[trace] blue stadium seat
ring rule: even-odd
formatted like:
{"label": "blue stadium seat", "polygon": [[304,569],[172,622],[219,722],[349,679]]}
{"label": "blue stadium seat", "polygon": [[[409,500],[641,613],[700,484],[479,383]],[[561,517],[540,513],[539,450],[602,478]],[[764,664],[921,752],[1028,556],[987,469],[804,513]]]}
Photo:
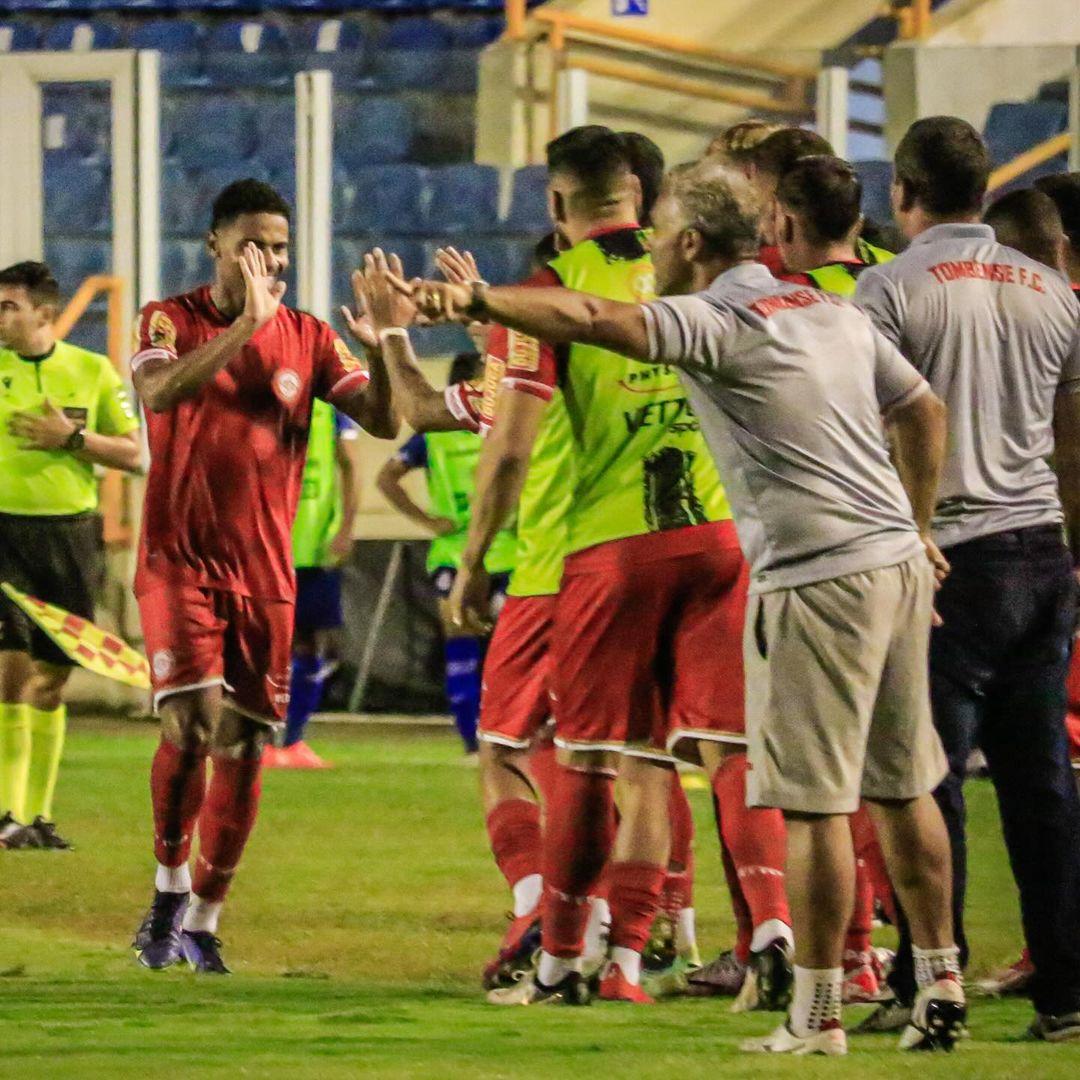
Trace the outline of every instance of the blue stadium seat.
{"label": "blue stadium seat", "polygon": [[241,87],[264,88],[278,86],[291,82],[293,73],[284,33],[275,24],[251,20],[222,23],[214,30],[207,41],[203,67],[212,85],[227,87]]}
{"label": "blue stadium seat", "polygon": [[103,166],[75,160],[59,160],[46,166],[43,171],[44,205],[44,216],[49,228],[66,233],[107,233],[111,217],[111,193],[108,170]]}
{"label": "blue stadium seat", "polygon": [[355,99],[339,99],[335,106],[335,120],[334,143],[336,157],[345,167],[399,162],[407,156],[413,137],[413,119],[408,106],[399,99],[378,97],[362,97]]}
{"label": "blue stadium seat", "polygon": [[426,265],[424,244],[412,237],[382,233],[348,238],[339,238],[334,241],[332,278],[335,301],[335,307],[352,303],[350,280],[351,272],[361,265],[363,255],[380,246],[387,253],[397,253],[402,260],[406,274],[412,276],[424,274]]}
{"label": "blue stadium seat", "polygon": [[283,167],[271,170],[269,176],[265,178],[288,203],[292,207],[296,206],[296,172],[295,167],[291,162],[288,167]]}
{"label": "blue stadium seat", "polygon": [[1054,101],[1037,101],[1024,103],[999,103],[992,107],[987,118],[983,133],[989,147],[994,165],[1001,165],[1013,159],[1025,151],[1066,130],[1068,123],[1068,105]]}
{"label": "blue stadium seat", "polygon": [[[517,244],[503,239],[482,237],[463,244],[474,254],[479,269],[485,280],[495,285],[512,284],[522,278],[520,253]],[[424,267],[423,272],[425,276],[436,275],[434,256],[437,249],[448,244],[463,246],[462,238],[452,236],[424,243]]]}
{"label": "blue stadium seat", "polygon": [[188,292],[211,279],[212,273],[212,264],[203,239],[166,239],[162,245],[162,255],[160,289],[162,298]]}
{"label": "blue stadium seat", "polygon": [[104,97],[75,91],[65,87],[48,86],[44,89],[42,103],[42,145],[48,159],[71,158],[100,160],[108,157],[111,120],[109,103]]}
{"label": "blue stadium seat", "polygon": [[33,50],[39,47],[39,31],[34,25],[16,21],[2,21],[0,25],[0,53],[8,52]]}
{"label": "blue stadium seat", "polygon": [[496,167],[469,163],[439,167],[431,171],[432,196],[428,216],[433,230],[449,233],[472,233],[496,231],[499,227],[500,177]]}
{"label": "blue stadium seat", "polygon": [[890,201],[890,191],[892,179],[892,163],[885,160],[867,160],[855,162],[854,166],[862,184],[862,209],[864,216],[878,224],[886,224],[892,221],[892,213]]}
{"label": "blue stadium seat", "polygon": [[297,21],[289,31],[291,65],[294,71],[311,70],[329,70],[334,78],[335,90],[349,90],[370,89],[375,86],[375,81],[368,69],[368,52],[363,28],[355,21],[340,18],[320,19],[309,18]]}
{"label": "blue stadium seat", "polygon": [[277,169],[291,166],[295,158],[295,104],[291,95],[277,100],[260,102],[255,114],[258,131],[258,146],[254,155],[259,163],[267,169]]}
{"label": "blue stadium seat", "polygon": [[107,273],[111,264],[111,248],[108,241],[96,239],[75,239],[50,233],[46,235],[44,246],[45,260],[52,270],[64,294],[70,296],[84,279],[94,274]]}
{"label": "blue stadium seat", "polygon": [[449,49],[454,43],[453,35],[450,29],[444,24],[425,17],[406,17],[393,20],[379,43],[380,48],[428,51]]}
{"label": "blue stadium seat", "polygon": [[506,223],[509,229],[538,236],[550,230],[551,225],[547,207],[547,171],[545,166],[533,165],[520,168],[514,174],[510,209]]}
{"label": "blue stadium seat", "polygon": [[335,178],[334,201],[334,224],[336,229],[347,234],[397,232],[408,233],[425,231],[425,214],[426,174],[422,168],[408,163],[360,167],[339,171]]}
{"label": "blue stadium seat", "polygon": [[178,159],[184,166],[201,167],[239,165],[250,157],[257,144],[257,131],[253,109],[246,102],[223,95],[168,100],[163,108],[162,124],[164,156]]}
{"label": "blue stadium seat", "polygon": [[[505,27],[505,21],[501,16],[487,17],[478,16],[454,22],[450,27],[454,46],[460,48],[479,49],[496,40],[501,36]],[[487,7],[480,10],[495,10],[497,5],[488,2]],[[498,5],[498,10],[502,10],[501,1]]]}
{"label": "blue stadium seat", "polygon": [[130,47],[138,49],[154,49],[166,54],[184,53],[197,51],[202,47],[205,35],[202,25],[193,20],[181,18],[153,19],[138,23],[131,31],[128,42]]}
{"label": "blue stadium seat", "polygon": [[167,166],[162,170],[161,215],[162,231],[171,235],[202,235],[209,229],[212,204],[218,193],[234,180],[250,177],[262,180],[268,180],[268,173],[254,161],[235,165],[213,166],[203,169],[183,169],[176,166]]}
{"label": "blue stadium seat", "polygon": [[42,36],[41,48],[48,50],[87,51],[94,49],[114,49],[120,47],[122,38],[119,28],[113,23],[97,20],[62,19],[48,24]]}
{"label": "blue stadium seat", "polygon": [[445,25],[423,17],[408,17],[394,20],[378,43],[378,50],[375,60],[375,76],[377,85],[382,89],[397,90],[424,89],[442,85],[445,69],[446,54],[453,45],[452,33]]}
{"label": "blue stadium seat", "polygon": [[363,49],[365,41],[364,31],[359,23],[348,19],[334,18],[320,19],[302,18],[293,23],[287,30],[290,47],[296,51],[333,53]]}

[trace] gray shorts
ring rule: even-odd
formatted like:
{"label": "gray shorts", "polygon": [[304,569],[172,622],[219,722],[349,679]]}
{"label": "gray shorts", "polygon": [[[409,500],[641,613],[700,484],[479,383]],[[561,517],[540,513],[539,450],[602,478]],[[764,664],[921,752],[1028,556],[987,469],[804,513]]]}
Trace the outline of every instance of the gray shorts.
{"label": "gray shorts", "polygon": [[947,761],[930,713],[927,659],[933,597],[933,572],[927,560],[921,555],[902,564],[750,597],[744,635],[749,770],[748,804],[805,813],[846,814],[856,811],[861,799],[896,800],[914,798],[932,791],[946,775]]}

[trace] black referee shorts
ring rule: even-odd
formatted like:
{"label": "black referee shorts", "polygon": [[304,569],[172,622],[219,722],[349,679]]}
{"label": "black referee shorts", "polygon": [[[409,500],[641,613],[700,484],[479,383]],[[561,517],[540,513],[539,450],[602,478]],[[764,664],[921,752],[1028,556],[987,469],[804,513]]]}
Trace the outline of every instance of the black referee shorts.
{"label": "black referee shorts", "polygon": [[[93,620],[95,598],[104,581],[104,551],[102,518],[93,512],[75,515],[35,516],[0,514],[0,581],[8,582],[23,592],[85,618]],[[73,666],[73,662],[19,609],[0,592],[0,651],[28,651],[34,659],[58,665]]]}

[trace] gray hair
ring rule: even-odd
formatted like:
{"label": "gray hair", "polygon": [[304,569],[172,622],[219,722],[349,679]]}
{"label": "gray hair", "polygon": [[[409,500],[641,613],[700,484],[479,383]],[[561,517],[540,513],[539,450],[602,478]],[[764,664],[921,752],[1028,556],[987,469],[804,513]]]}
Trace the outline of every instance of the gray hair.
{"label": "gray hair", "polygon": [[674,167],[665,178],[664,193],[675,201],[683,212],[687,227],[694,229],[701,234],[709,251],[720,257],[735,260],[756,256],[759,246],[760,201],[754,188],[742,173],[714,160],[705,160]]}

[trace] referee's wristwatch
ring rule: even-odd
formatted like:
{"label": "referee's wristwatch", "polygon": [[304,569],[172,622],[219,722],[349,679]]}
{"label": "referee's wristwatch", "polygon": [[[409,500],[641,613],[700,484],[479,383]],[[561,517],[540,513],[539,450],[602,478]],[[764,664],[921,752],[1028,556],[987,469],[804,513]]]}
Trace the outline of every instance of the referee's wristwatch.
{"label": "referee's wristwatch", "polygon": [[83,450],[85,446],[85,435],[83,429],[77,427],[69,436],[63,445],[63,449],[74,453]]}

